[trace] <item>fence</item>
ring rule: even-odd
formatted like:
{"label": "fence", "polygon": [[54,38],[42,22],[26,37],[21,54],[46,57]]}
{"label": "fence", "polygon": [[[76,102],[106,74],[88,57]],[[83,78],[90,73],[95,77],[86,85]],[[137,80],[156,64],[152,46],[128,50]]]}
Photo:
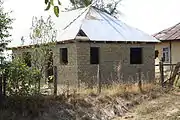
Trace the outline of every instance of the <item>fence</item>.
{"label": "fence", "polygon": [[[96,78],[96,82],[93,87],[96,89],[93,89],[97,92],[96,93],[100,94],[102,91],[104,86],[102,85],[104,85],[102,79],[103,81],[103,77],[101,72],[100,67],[101,66],[97,65],[97,69],[98,67],[97,72],[95,80]],[[54,80],[53,80],[54,82],[52,84],[52,88],[50,88],[51,90],[50,95],[55,95],[55,97],[58,93],[58,89],[59,91],[58,86],[59,88],[57,81],[57,66],[53,66],[53,72],[54,78],[53,76]],[[0,100],[2,100],[3,96],[6,96],[6,78],[4,74],[0,77]],[[144,82],[143,81],[143,77],[142,73],[141,75],[142,71],[139,67],[137,74],[137,79],[136,84],[137,84],[140,91],[142,91],[142,87]],[[122,84],[123,81],[117,81],[119,82],[115,83],[116,84]],[[82,87],[84,86],[77,85],[82,88],[79,89],[85,89]],[[69,91],[69,88],[66,88],[66,91]],[[77,89],[78,88],[74,88],[76,89],[76,92],[79,88]],[[121,75],[120,78],[117,79],[121,79]],[[112,79],[112,83],[114,82]],[[115,71],[118,72],[120,71]],[[119,77],[118,74],[117,76]],[[133,84],[135,83],[130,83]],[[72,90],[71,87],[70,89]]]}
{"label": "fence", "polygon": [[[158,65],[157,63],[155,66],[159,66],[160,76],[160,82],[162,87],[164,87],[166,83],[170,83],[168,85],[172,86],[174,83],[174,81],[177,81],[179,79],[180,75],[180,62],[179,62],[176,64],[171,64],[165,63],[161,60]],[[168,68],[166,71],[165,67],[169,67]],[[168,74],[170,75],[165,75],[165,73]],[[177,77],[178,75],[178,79]],[[166,76],[168,77],[165,77]]]}

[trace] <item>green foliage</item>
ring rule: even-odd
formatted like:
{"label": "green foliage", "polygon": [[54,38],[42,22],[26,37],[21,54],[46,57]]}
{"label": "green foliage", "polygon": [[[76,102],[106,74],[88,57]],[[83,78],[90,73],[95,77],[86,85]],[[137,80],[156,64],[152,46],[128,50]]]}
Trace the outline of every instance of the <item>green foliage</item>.
{"label": "green foliage", "polygon": [[[31,51],[32,57],[32,61],[35,67],[41,71],[43,73],[48,69],[47,66],[48,68],[47,64],[49,63],[49,59],[47,58],[51,57],[49,51],[50,50],[52,50],[54,48],[56,41],[57,30],[54,29],[54,24],[50,17],[49,16],[46,20],[41,17],[39,20],[37,17],[34,17],[32,21],[33,24],[32,24],[30,36],[32,40],[32,42],[35,46],[34,45]],[[51,65],[53,64],[51,63],[50,63]]]}
{"label": "green foliage", "polygon": [[[80,8],[83,8],[88,6],[92,4],[94,6],[111,15],[121,14],[121,12],[117,10],[117,6],[121,1],[122,0],[115,1],[113,0],[108,3],[104,3],[103,1],[99,1],[87,0],[69,0],[73,7],[72,8],[68,8],[68,10],[72,10]],[[45,0],[45,3],[47,6],[45,10],[47,11],[48,10],[51,8],[52,5],[54,9],[54,13],[58,18],[59,16],[59,7],[61,4],[62,3],[58,0]],[[58,6],[54,4],[54,1],[57,1],[58,5]]]}
{"label": "green foliage", "polygon": [[59,7],[58,6],[54,6],[54,12],[57,17],[59,16]]}
{"label": "green foliage", "polygon": [[[45,0],[45,3],[47,6],[45,10],[47,11],[48,10],[51,8],[52,5],[54,9],[54,13],[58,18],[59,16],[59,6],[58,6],[54,4],[54,0]],[[58,5],[61,5],[61,2],[58,0],[57,1]]]}
{"label": "green foliage", "polygon": [[7,40],[5,39],[11,36],[9,32],[9,29],[12,29],[12,26],[11,26],[13,19],[12,20],[9,16],[9,13],[4,12],[4,10],[2,6],[2,4],[0,1],[0,37],[1,43],[3,40],[3,42]]}
{"label": "green foliage", "polygon": [[92,0],[70,0],[71,3],[75,9],[80,8],[86,7],[89,6],[92,2]]}
{"label": "green foliage", "polygon": [[46,11],[50,9],[51,5],[50,1],[48,4],[47,2],[47,6],[45,10],[46,10]]}
{"label": "green foliage", "polygon": [[[31,49],[31,55],[33,67],[34,67],[40,71],[43,75],[43,79],[45,80],[50,76],[53,74],[53,59],[55,54],[53,54],[53,50],[55,46],[56,42],[57,29],[56,31],[54,28],[54,24],[50,17],[49,17],[46,19],[42,18],[42,17],[39,19],[35,17],[34,16],[32,23],[31,31],[30,35],[32,42],[34,45]],[[39,88],[40,90],[40,87]]]}
{"label": "green foliage", "polygon": [[10,18],[9,13],[5,12],[4,13],[3,4],[1,1],[1,0],[0,1],[0,55],[1,65],[4,59],[3,54],[3,53],[6,48],[7,45],[10,41],[8,38],[11,36],[9,32],[10,29],[12,29],[12,26],[11,25],[13,21],[14,20]]}
{"label": "green foliage", "polygon": [[51,5],[54,5],[54,0],[50,0]]}
{"label": "green foliage", "polygon": [[31,41],[32,43],[37,45],[38,44],[45,44],[53,42],[57,41],[56,40],[57,32],[58,31],[54,29],[55,24],[53,22],[51,18],[51,16],[50,16],[46,19],[45,20],[42,16],[41,18],[33,17],[32,21],[32,25],[31,30],[30,37],[32,41]]}
{"label": "green foliage", "polygon": [[94,6],[102,11],[103,11],[115,17],[116,17],[117,14],[121,14],[121,12],[117,10],[117,7],[121,1],[122,0],[112,0],[108,2],[107,1],[105,2],[102,1],[98,2],[100,1],[85,0],[70,0],[70,2],[72,5],[74,7],[67,10],[72,10],[80,8],[82,8],[86,7],[90,5]]}
{"label": "green foliage", "polygon": [[7,94],[10,96],[27,96],[32,95],[36,93],[37,93],[37,85],[39,80],[40,80],[42,76],[40,72],[40,71],[35,68],[31,68],[26,65],[21,59],[15,59],[17,60],[13,60],[10,64],[9,62],[6,67],[7,85]]}

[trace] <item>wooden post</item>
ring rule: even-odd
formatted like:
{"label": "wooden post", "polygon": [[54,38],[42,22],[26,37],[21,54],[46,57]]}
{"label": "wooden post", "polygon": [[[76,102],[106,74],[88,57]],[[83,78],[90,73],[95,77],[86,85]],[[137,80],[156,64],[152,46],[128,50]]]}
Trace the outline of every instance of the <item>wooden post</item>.
{"label": "wooden post", "polygon": [[3,97],[2,84],[2,75],[0,75],[0,105],[1,105]]}
{"label": "wooden post", "polygon": [[100,68],[98,63],[98,65],[97,68],[98,66],[97,73],[97,77],[98,89],[97,93],[100,94],[101,92],[101,88],[102,84],[101,86],[102,82],[101,84],[100,72]]}
{"label": "wooden post", "polygon": [[169,81],[171,88],[173,86],[174,82],[176,79],[176,77],[179,71],[180,67],[180,63],[179,61],[176,65],[172,75],[170,79],[169,80],[171,81]]}
{"label": "wooden post", "polygon": [[38,94],[40,94],[41,90],[41,79],[39,79],[38,82]]}
{"label": "wooden post", "polygon": [[5,72],[2,77],[3,79],[3,94],[4,98],[6,95],[6,81],[7,77],[6,76],[6,72]]}
{"label": "wooden post", "polygon": [[53,68],[54,80],[54,95],[57,96],[57,66],[54,66]]}
{"label": "wooden post", "polygon": [[140,92],[143,92],[142,88],[142,84],[141,73],[141,68],[139,68],[138,71],[138,76],[139,80],[138,81],[138,85]]}
{"label": "wooden post", "polygon": [[164,87],[164,71],[163,60],[161,58],[161,61],[159,63],[160,75],[161,82],[161,86]]}

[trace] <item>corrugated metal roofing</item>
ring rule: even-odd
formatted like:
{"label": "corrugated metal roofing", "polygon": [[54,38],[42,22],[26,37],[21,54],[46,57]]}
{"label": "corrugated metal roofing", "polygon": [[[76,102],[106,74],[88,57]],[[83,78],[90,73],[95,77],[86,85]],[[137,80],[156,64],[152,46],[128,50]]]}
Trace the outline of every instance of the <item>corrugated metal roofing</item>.
{"label": "corrugated metal roofing", "polygon": [[[89,39],[89,40],[96,41],[125,41],[144,42],[160,42],[156,38],[128,25],[117,19],[102,11],[97,9],[97,8],[88,6],[90,7],[87,7],[82,9],[71,11],[70,14],[69,14],[71,18],[68,17],[68,15],[64,16],[64,17],[68,20],[63,23],[65,24],[60,24],[63,26],[57,26],[60,28],[64,28],[58,36],[58,41],[62,41],[66,40],[75,39],[79,31],[80,30],[81,30],[86,34]],[[60,14],[60,19],[64,19],[62,17]],[[60,22],[61,22],[61,20],[57,21]]]}
{"label": "corrugated metal roofing", "polygon": [[180,23],[177,24],[171,27],[161,31],[153,35],[153,36],[159,40],[163,40],[161,41],[168,40],[180,40]]}

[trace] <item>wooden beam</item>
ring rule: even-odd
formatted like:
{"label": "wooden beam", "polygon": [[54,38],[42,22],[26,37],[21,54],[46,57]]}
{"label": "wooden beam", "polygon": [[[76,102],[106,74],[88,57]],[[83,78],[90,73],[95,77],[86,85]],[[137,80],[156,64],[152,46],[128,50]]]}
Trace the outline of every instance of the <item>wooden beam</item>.
{"label": "wooden beam", "polygon": [[57,96],[57,66],[54,66],[53,68],[54,80],[54,96]]}

